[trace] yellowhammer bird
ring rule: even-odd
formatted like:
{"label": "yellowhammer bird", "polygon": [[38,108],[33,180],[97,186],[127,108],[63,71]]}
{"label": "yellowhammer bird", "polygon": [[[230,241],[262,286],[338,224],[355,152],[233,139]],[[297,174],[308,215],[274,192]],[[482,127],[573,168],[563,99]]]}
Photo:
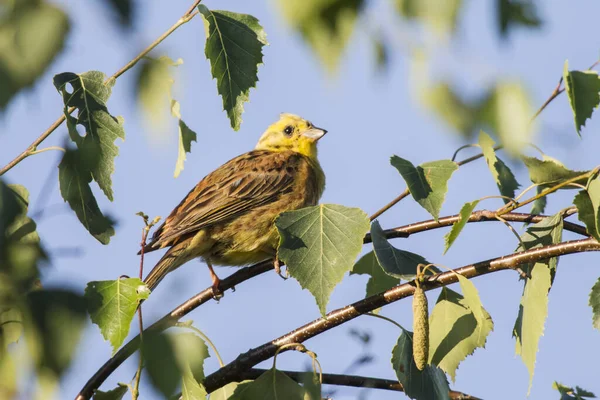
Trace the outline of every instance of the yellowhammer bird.
{"label": "yellowhammer bird", "polygon": [[171,247],[144,280],[152,291],[166,274],[192,259],[199,258],[205,261],[210,271],[215,294],[219,293],[219,279],[213,271],[212,265],[242,266],[276,257],[279,236],[273,221],[282,212],[316,205],[325,187],[325,177],[317,158],[317,141],[328,131],[315,127],[311,122],[291,114],[282,114],[279,120],[270,126],[261,137],[254,150],[232,159],[208,175],[197,184],[171,213],[156,231],[144,251],[148,252],[167,247]]}

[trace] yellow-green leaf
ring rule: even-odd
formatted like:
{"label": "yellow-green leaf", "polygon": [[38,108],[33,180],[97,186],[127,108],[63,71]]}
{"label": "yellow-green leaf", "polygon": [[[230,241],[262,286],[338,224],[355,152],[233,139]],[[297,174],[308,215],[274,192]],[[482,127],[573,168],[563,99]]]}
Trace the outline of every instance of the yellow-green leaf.
{"label": "yellow-green leaf", "polygon": [[600,277],[591,289],[589,297],[589,304],[592,309],[592,321],[593,325],[596,329],[600,330]]}
{"label": "yellow-green leaf", "polygon": [[210,62],[212,75],[217,81],[217,89],[223,100],[223,106],[231,122],[231,127],[235,130],[239,129],[242,121],[243,103],[249,100],[249,90],[255,86],[257,81],[258,65],[263,63],[262,47],[267,44],[266,34],[256,18],[250,15],[223,11],[210,10],[202,4],[197,7],[204,19],[207,36],[205,50],[205,55]]}
{"label": "yellow-green leaf", "polygon": [[453,225],[450,231],[444,236],[445,242],[445,246],[444,255],[452,245],[459,235],[460,233],[467,223],[470,216],[474,209],[478,205],[479,200],[474,201],[465,203],[461,209],[459,213],[459,220],[455,223]]}
{"label": "yellow-green leaf", "polygon": [[113,354],[117,351],[129,333],[130,325],[139,304],[141,300],[149,298],[149,290],[145,284],[138,278],[127,278],[107,281],[93,281],[88,283],[85,292],[85,296],[92,322],[98,325],[105,340],[109,341],[113,348]]}
{"label": "yellow-green leaf", "polygon": [[300,385],[290,378],[284,373],[273,368],[260,375],[255,381],[248,383],[239,385],[232,396],[227,400],[254,400],[258,399],[265,400],[305,400],[305,391]]}
{"label": "yellow-green leaf", "polygon": [[[532,157],[523,156],[522,159],[528,169],[531,181],[536,184],[553,185],[560,183],[586,173],[587,171],[575,171],[567,169],[564,165],[557,160],[545,155],[543,160]],[[579,184],[585,184],[587,180],[585,177],[575,182]],[[577,188],[574,186],[565,186],[564,189],[572,189]]]}
{"label": "yellow-green leaf", "polygon": [[[501,195],[511,198],[511,199],[515,197],[515,192],[520,186],[511,170],[509,168],[501,159],[497,157],[494,147],[495,142],[493,140],[489,135],[482,131],[481,130],[479,138],[479,144],[489,169],[500,191]],[[509,199],[503,199],[504,203],[508,203]]]}
{"label": "yellow-green leaf", "polygon": [[357,208],[350,208],[333,204],[322,204],[313,207],[309,207],[280,214],[275,223],[280,235],[280,242],[278,252],[278,258],[284,261],[291,276],[297,280],[303,288],[308,289],[313,295],[322,314],[324,315],[329,298],[334,288],[343,278],[346,272],[350,271],[362,247],[364,235],[369,228],[369,220],[367,214]]}
{"label": "yellow-green leaf", "polygon": [[124,384],[120,383],[115,389],[110,390],[106,392],[98,390],[94,392],[93,400],[121,400],[128,391],[128,386]]}

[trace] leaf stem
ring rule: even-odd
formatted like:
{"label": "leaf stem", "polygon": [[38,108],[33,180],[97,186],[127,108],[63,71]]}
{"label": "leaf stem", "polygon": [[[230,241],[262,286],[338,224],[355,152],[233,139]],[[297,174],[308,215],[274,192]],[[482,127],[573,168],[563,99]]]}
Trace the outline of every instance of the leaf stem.
{"label": "leaf stem", "polygon": [[[200,12],[193,10],[202,0],[196,0],[193,5],[179,20],[128,63],[108,78],[105,84],[115,80],[138,63],[144,57],[170,35],[178,28],[188,22]],[[36,154],[36,148],[67,119],[63,113],[56,121],[51,124],[49,128],[45,131],[36,139],[26,149],[0,170],[0,176],[3,175],[29,156]],[[67,110],[70,115],[75,109],[75,107],[72,107]]]}
{"label": "leaf stem", "polygon": [[405,331],[405,329],[398,323],[392,319],[381,315],[376,314],[372,312],[369,312],[363,315],[368,316],[369,316],[381,319],[389,322],[401,329],[403,331]]}

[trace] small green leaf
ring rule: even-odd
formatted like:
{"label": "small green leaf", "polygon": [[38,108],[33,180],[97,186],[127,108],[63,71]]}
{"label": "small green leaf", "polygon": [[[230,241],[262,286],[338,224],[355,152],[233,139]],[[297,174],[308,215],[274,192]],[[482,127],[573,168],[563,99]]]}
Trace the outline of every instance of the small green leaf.
{"label": "small green leaf", "polygon": [[506,38],[509,31],[509,28],[519,26],[537,27],[541,25],[541,21],[538,15],[536,3],[529,0],[496,0],[497,4],[497,13],[499,30],[502,37]]}
{"label": "small green leaf", "polygon": [[360,258],[358,262],[354,266],[350,274],[366,274],[370,276],[369,280],[367,284],[365,297],[367,297],[380,293],[393,287],[400,283],[400,279],[390,276],[383,270],[376,257],[373,251],[371,251]]}
{"label": "small green leaf", "polygon": [[63,48],[70,26],[68,16],[58,7],[48,2],[18,0],[20,1],[2,2],[2,17],[0,21],[0,110],[4,109],[15,94],[24,88],[31,86],[44,72]]}
{"label": "small green leaf", "polygon": [[564,66],[563,78],[565,83],[565,87],[573,113],[577,132],[580,136],[582,127],[585,126],[586,120],[592,116],[593,111],[597,108],[600,103],[600,78],[597,71],[568,71],[568,61],[567,59]]}
{"label": "small green leaf", "polygon": [[87,166],[90,161],[89,152],[83,152],[80,150],[67,150],[63,157],[59,166],[59,177],[60,191],[63,198],[75,212],[79,220],[90,233],[99,241],[103,244],[108,244],[111,238],[114,234],[113,221],[104,215],[100,209],[89,185],[92,179],[92,176]]}
{"label": "small green leaf", "polygon": [[459,220],[455,223],[453,225],[450,231],[444,236],[445,242],[445,246],[444,255],[452,245],[468,222],[469,217],[480,200],[476,200],[474,201],[465,203],[461,209],[459,213]]}
{"label": "small green leaf", "polygon": [[157,131],[165,130],[165,123],[169,114],[169,109],[172,97],[172,87],[174,79],[171,73],[172,68],[180,65],[184,62],[181,58],[176,61],[167,56],[162,56],[158,58],[153,58],[147,57],[141,65],[137,79],[136,86],[137,98],[145,119],[149,122],[148,126]]}
{"label": "small green leaf", "polygon": [[[524,246],[519,245],[516,251],[523,251],[559,243],[562,241],[563,223],[562,213],[560,212],[552,216],[544,218],[539,222],[528,227],[525,233],[521,235],[521,241]],[[558,257],[554,257],[542,262],[549,265],[553,281],[558,262]],[[521,267],[527,273],[532,266],[530,263]]]}
{"label": "small green leaf", "polygon": [[322,395],[321,384],[318,373],[314,371],[308,371],[302,375],[302,381],[303,387],[305,391],[305,395],[304,400],[322,400]]}
{"label": "small green leaf", "polygon": [[480,324],[463,296],[445,287],[441,292],[431,314],[429,323],[430,335],[429,363],[438,366],[448,374],[454,382],[456,375],[456,371],[460,363],[480,347],[485,347],[487,337],[493,329],[493,323],[489,314],[480,305],[484,318]]}
{"label": "small green leaf", "polygon": [[[544,160],[540,160],[536,158],[532,157],[523,156],[522,159],[529,171],[530,178],[533,183],[541,185],[555,185],[583,174],[589,171],[575,171],[567,169],[562,163],[548,156],[544,156]],[[574,182],[581,185],[585,185],[587,179],[585,177],[578,181]],[[577,188],[574,186],[566,186],[562,189],[572,189]]]}
{"label": "small green leaf", "polygon": [[217,81],[217,89],[223,100],[223,106],[231,122],[231,126],[235,131],[240,128],[244,102],[248,101],[250,88],[255,87],[257,80],[258,65],[263,63],[262,47],[267,44],[266,34],[256,18],[250,15],[223,11],[210,10],[202,4],[197,7],[204,19],[207,36],[205,50],[205,55],[210,62],[212,75]]}
{"label": "small green leaf", "polygon": [[113,348],[113,354],[117,351],[129,333],[130,325],[139,304],[141,300],[148,298],[149,290],[143,282],[138,278],[121,279],[104,281],[93,281],[88,283],[85,292],[85,297],[88,304],[88,311],[92,320],[100,329],[104,339],[109,341]]}
{"label": "small green leaf", "polygon": [[29,313],[25,327],[26,342],[38,371],[52,372],[54,378],[58,378],[69,366],[73,358],[76,354],[77,346],[87,319],[84,299],[77,294],[63,290],[38,290],[30,292],[27,296],[27,304]]}
{"label": "small green leaf", "polygon": [[[542,196],[544,197],[537,198],[533,203],[533,205],[531,209],[531,214],[535,215],[539,215],[543,214],[547,205],[547,196]],[[537,186],[536,190],[536,194],[538,195],[545,189],[541,186]]]}
{"label": "small green leaf", "polygon": [[600,277],[591,289],[589,297],[589,304],[592,309],[592,324],[596,329],[600,330]]}
{"label": "small green leaf", "polygon": [[589,194],[587,190],[582,190],[574,197],[573,204],[577,207],[578,213],[578,219],[585,224],[588,233],[598,240],[600,241],[600,221],[597,220],[598,210],[595,210]]}
{"label": "small green leaf", "polygon": [[556,390],[561,394],[560,400],[584,400],[587,398],[596,398],[595,394],[577,386],[576,385],[575,389],[561,384],[555,381],[552,386]]}
{"label": "small green leaf", "polygon": [[545,322],[548,311],[548,295],[551,285],[551,271],[548,265],[543,263],[536,263],[530,272],[531,278],[527,280],[521,300],[519,314],[513,331],[513,335],[516,339],[516,354],[520,355],[529,372],[529,381],[528,394],[529,394],[533,378],[536,356],[538,349],[540,337],[543,335]]}
{"label": "small green leaf", "polygon": [[313,295],[322,314],[325,315],[327,303],[334,288],[351,268],[362,247],[364,235],[369,228],[369,218],[361,209],[332,204],[322,204],[317,206],[305,208],[280,214],[275,223],[280,235],[280,242],[277,256],[286,264],[291,276],[297,280],[303,288],[308,289]]}
{"label": "small green leaf", "polygon": [[[479,138],[479,144],[481,147],[488,166],[500,191],[501,195],[511,198],[511,199],[515,197],[515,192],[520,186],[511,170],[509,168],[501,159],[497,157],[494,148],[495,143],[489,135],[482,131],[481,130]],[[510,202],[507,198],[502,200],[506,203]]]}
{"label": "small green leaf", "polygon": [[106,392],[98,390],[95,391],[93,398],[93,400],[122,400],[124,395],[128,392],[128,386],[124,384],[120,383],[115,389],[110,390]]}
{"label": "small green leaf", "polygon": [[[90,71],[82,74],[68,73],[62,73],[54,76],[53,82],[57,90],[62,94],[64,103],[64,111],[71,139],[75,142],[80,150],[85,150],[87,154],[94,154],[95,161],[88,164],[91,175],[109,200],[113,201],[112,181],[111,177],[114,171],[114,159],[119,153],[118,148],[114,143],[117,138],[124,140],[125,136],[122,117],[115,118],[108,111],[106,103],[111,94],[113,82],[104,84],[106,77],[101,71]],[[71,106],[78,109],[77,117],[71,116],[68,110]],[[85,130],[85,136],[81,137],[77,131],[77,125],[81,125]]]}
{"label": "small green leaf", "polygon": [[278,0],[284,19],[298,31],[330,72],[334,71],[340,60],[346,46],[349,42],[364,4],[365,0]]}
{"label": "small green leaf", "polygon": [[227,400],[254,400],[258,399],[265,400],[305,400],[305,391],[300,385],[290,378],[284,373],[272,368],[261,375],[254,381],[246,384],[242,384],[237,387],[233,395]]}
{"label": "small green leaf", "polygon": [[205,388],[195,380],[192,374],[188,371],[183,373],[182,382],[182,392],[181,396],[182,400],[205,400],[207,395]]}
{"label": "small green leaf", "polygon": [[197,142],[197,134],[186,125],[184,121],[180,119],[178,124],[179,128],[179,145],[178,156],[175,169],[174,177],[177,178],[183,169],[184,167],[184,163],[187,159],[186,154],[191,152],[191,141]]}
{"label": "small green leaf", "polygon": [[[417,267],[420,263],[426,265],[430,263],[421,256],[411,252],[398,249],[391,245],[385,236],[381,227],[378,221],[374,221],[371,225],[371,235],[373,243],[373,247],[377,260],[385,272],[389,275],[398,279],[411,280],[415,278],[417,273]],[[427,271],[437,271],[436,267]]]}
{"label": "small green leaf", "polygon": [[414,362],[412,351],[412,345],[413,335],[410,331],[403,330],[397,342],[392,351],[392,355],[391,362],[399,382],[403,385],[404,391],[407,396],[413,399],[434,399],[438,400],[449,399],[449,386],[444,372],[438,367],[431,365],[427,365],[423,371],[419,371]]}
{"label": "small green leaf", "polygon": [[415,168],[413,164],[409,161],[396,156],[392,156],[390,162],[400,173],[406,182],[410,192],[414,199],[424,208],[437,220],[448,189],[447,184],[453,172],[457,170],[458,166],[455,162],[448,160],[442,160],[424,163]]}
{"label": "small green leaf", "polygon": [[252,381],[245,381],[240,383],[236,382],[233,382],[226,385],[211,393],[210,396],[210,400],[230,400],[233,394],[239,386],[243,386]]}
{"label": "small green leaf", "polygon": [[209,357],[208,347],[202,338],[192,333],[179,333],[175,334],[169,334],[168,336],[172,343],[176,359],[181,371],[191,372],[192,378],[199,382],[203,381],[205,377],[204,370],[204,360]]}

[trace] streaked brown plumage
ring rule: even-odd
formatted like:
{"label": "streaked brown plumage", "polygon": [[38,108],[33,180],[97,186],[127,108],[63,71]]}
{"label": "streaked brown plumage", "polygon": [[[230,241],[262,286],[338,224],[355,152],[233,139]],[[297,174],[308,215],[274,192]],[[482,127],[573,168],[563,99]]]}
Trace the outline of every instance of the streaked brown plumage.
{"label": "streaked brown plumage", "polygon": [[218,280],[210,265],[226,265],[237,266],[246,265],[275,257],[279,237],[274,224],[275,218],[282,212],[317,204],[325,186],[325,178],[316,156],[316,142],[326,131],[316,128],[308,121],[290,114],[282,114],[281,120],[270,126],[260,139],[256,149],[232,159],[202,179],[196,186],[171,213],[154,234],[144,252],[149,252],[166,247],[171,247],[144,280],[152,290],[167,273],[195,258],[202,258],[209,266],[213,280],[213,287],[217,290]]}

